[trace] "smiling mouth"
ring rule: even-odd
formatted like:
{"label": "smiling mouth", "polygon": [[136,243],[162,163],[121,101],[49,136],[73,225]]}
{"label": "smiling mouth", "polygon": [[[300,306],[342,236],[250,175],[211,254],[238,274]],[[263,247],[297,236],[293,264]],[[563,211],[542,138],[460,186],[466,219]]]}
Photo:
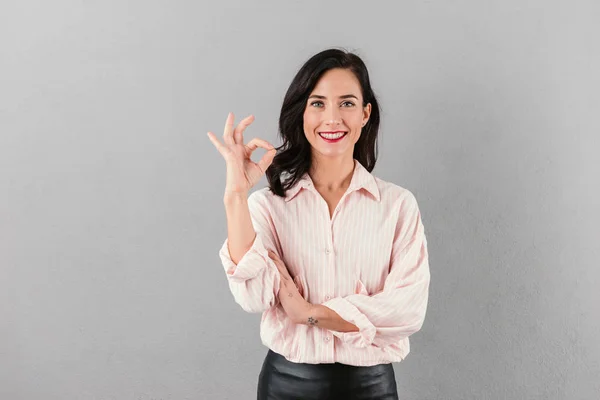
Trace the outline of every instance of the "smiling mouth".
{"label": "smiling mouth", "polygon": [[343,131],[337,131],[335,132],[319,132],[318,134],[324,139],[328,141],[336,141],[346,136],[347,132]]}

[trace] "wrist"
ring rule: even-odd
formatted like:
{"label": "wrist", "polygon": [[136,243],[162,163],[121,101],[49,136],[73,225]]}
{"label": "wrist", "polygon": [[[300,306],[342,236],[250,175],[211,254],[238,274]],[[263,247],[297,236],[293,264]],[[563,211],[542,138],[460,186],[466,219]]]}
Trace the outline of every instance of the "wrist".
{"label": "wrist", "polygon": [[320,318],[319,314],[319,305],[312,304],[307,302],[307,306],[304,311],[301,317],[300,323],[304,325],[312,326],[315,325],[315,321],[316,321]]}
{"label": "wrist", "polygon": [[232,192],[226,191],[223,198],[225,205],[231,205],[243,203],[247,201],[248,197],[248,193],[246,192]]}

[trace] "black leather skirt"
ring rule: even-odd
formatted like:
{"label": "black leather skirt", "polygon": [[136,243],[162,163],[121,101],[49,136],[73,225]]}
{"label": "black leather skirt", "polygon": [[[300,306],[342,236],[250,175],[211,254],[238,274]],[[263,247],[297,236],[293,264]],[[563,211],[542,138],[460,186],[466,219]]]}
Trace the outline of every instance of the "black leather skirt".
{"label": "black leather skirt", "polygon": [[314,400],[318,399],[345,400],[359,399],[363,400],[398,400],[397,388],[392,364],[384,364],[366,367],[345,365],[340,363],[330,364],[307,364],[290,362],[284,357],[274,352],[269,350],[263,364],[258,383],[258,400]]}

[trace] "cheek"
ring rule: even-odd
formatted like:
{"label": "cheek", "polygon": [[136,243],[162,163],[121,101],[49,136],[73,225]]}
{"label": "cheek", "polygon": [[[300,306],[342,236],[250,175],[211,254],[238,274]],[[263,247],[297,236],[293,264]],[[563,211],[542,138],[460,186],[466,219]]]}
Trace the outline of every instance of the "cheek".
{"label": "cheek", "polygon": [[362,114],[358,113],[355,113],[347,119],[347,123],[352,130],[360,131],[362,128]]}
{"label": "cheek", "polygon": [[303,121],[304,119],[304,124],[305,130],[313,131],[319,124],[318,118],[314,113],[306,112],[305,111]]}

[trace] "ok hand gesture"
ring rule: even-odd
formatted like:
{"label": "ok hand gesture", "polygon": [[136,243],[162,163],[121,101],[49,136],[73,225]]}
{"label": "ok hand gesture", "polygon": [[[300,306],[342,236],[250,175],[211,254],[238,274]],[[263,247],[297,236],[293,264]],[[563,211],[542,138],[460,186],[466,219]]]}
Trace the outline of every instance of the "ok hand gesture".
{"label": "ok hand gesture", "polygon": [[[271,144],[264,140],[257,138],[252,139],[247,145],[244,144],[243,135],[244,130],[253,122],[254,117],[251,115],[242,120],[234,130],[234,120],[233,113],[229,113],[225,125],[222,144],[213,133],[208,131],[209,138],[214,145],[224,158],[226,162],[227,173],[226,178],[226,194],[242,194],[246,195],[249,191],[260,179],[273,160],[277,150]],[[268,150],[257,164],[251,160],[251,154],[259,147]]]}

